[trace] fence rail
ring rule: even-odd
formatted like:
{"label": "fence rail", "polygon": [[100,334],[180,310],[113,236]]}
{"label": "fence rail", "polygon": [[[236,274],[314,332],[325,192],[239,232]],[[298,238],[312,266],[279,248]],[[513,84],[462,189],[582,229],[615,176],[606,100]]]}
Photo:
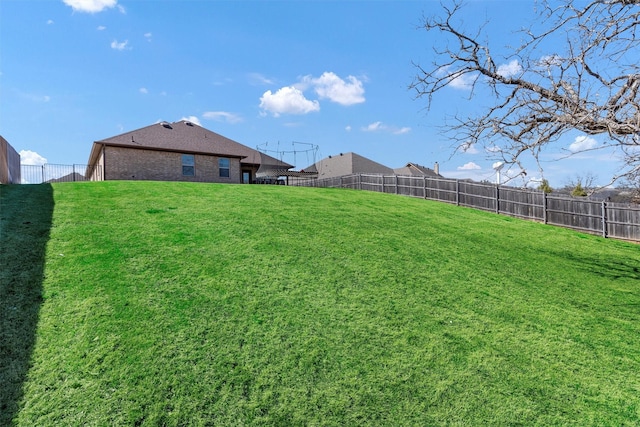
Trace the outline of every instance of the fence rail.
{"label": "fence rail", "polygon": [[[564,196],[550,195],[538,190],[525,189],[452,179],[417,176],[355,174],[346,176],[317,180],[304,180],[292,184],[298,186],[346,188],[394,194],[445,202],[540,222],[600,235],[604,237],[640,242],[640,205],[607,202]],[[86,165],[64,165],[47,164],[43,165],[21,165],[21,173],[22,183],[33,184],[52,182],[64,182],[87,181],[86,173],[90,167]],[[91,167],[95,179],[102,176],[102,168],[96,165]]]}
{"label": "fence rail", "polygon": [[[76,164],[72,165],[46,164],[41,165],[20,165],[21,169],[21,182],[24,184],[34,184],[58,182],[64,182],[87,181],[86,173],[88,169],[88,165],[80,165]],[[99,165],[91,167],[97,172],[97,176],[102,176],[102,171]]]}
{"label": "fence rail", "polygon": [[640,242],[640,205],[616,203],[564,196],[550,195],[538,190],[525,189],[444,178],[358,174],[354,174],[341,177],[304,181],[294,184],[300,186],[332,188],[346,188],[396,194],[445,202],[540,222],[600,235],[604,237]]}

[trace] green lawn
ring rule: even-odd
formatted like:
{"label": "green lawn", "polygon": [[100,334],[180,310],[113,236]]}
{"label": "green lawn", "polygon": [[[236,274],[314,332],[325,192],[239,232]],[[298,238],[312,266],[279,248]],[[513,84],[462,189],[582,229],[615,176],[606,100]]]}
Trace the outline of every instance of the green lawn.
{"label": "green lawn", "polygon": [[440,203],[376,193],[345,190],[259,186],[144,182],[104,182],[0,187],[1,249],[0,322],[0,425],[33,426],[288,425],[323,426],[530,425],[640,425],[640,246]]}

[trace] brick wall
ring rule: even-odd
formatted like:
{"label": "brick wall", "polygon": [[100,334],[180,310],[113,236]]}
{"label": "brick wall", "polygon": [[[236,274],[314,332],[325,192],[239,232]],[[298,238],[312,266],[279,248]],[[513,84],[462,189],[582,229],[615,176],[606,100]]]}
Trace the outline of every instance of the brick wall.
{"label": "brick wall", "polygon": [[182,171],[182,153],[135,149],[131,148],[106,146],[104,153],[104,180],[149,180],[172,181],[210,182],[229,183],[241,183],[241,177],[240,158],[230,158],[230,176],[227,178],[219,176],[218,157],[209,155],[195,155],[195,176],[183,176]]}

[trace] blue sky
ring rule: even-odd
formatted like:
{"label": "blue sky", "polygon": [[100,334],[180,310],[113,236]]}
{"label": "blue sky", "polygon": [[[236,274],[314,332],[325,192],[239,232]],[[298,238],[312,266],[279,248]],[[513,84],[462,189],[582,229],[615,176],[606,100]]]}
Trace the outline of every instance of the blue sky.
{"label": "blue sky", "polygon": [[[471,98],[465,84],[453,84],[435,97],[430,111],[425,111],[426,100],[415,99],[408,87],[417,71],[412,62],[429,65],[436,36],[419,28],[422,17],[440,13],[440,1],[339,1],[43,0],[39,1],[3,0],[0,4],[0,133],[23,157],[23,162],[62,164],[87,164],[92,142],[162,121],[176,121],[186,118],[245,145],[283,151],[300,150],[297,155],[287,154],[283,160],[303,168],[325,156],[352,151],[396,169],[411,161],[431,168],[437,160],[444,177],[495,180],[493,161],[484,152],[474,149],[452,156],[451,143],[439,128],[455,113],[471,113],[486,105],[484,99]],[[565,137],[544,158],[545,177],[557,188],[578,176],[593,175],[604,185],[620,165],[615,152],[597,151],[558,161],[578,145],[587,146],[602,144],[602,136],[590,137],[576,133]],[[534,18],[534,0],[469,0],[462,17],[469,28],[488,20],[488,37],[493,45],[508,44],[516,30]],[[315,158],[292,141],[318,145]],[[532,162],[527,179],[540,177]]]}

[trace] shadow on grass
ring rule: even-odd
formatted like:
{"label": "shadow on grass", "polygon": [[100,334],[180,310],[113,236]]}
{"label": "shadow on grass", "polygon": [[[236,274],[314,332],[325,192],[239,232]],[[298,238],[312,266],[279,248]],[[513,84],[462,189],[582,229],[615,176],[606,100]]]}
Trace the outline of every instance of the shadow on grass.
{"label": "shadow on grass", "polygon": [[640,280],[640,260],[631,258],[622,260],[611,257],[601,257],[590,255],[570,253],[565,251],[556,255],[571,261],[577,268],[586,270],[591,274],[603,277],[610,280],[627,279]]}
{"label": "shadow on grass", "polygon": [[0,425],[10,425],[18,410],[29,368],[32,352],[34,348],[40,307],[43,301],[42,284],[44,276],[46,246],[49,238],[54,204],[53,197],[53,190],[50,184],[39,185],[0,185],[0,391]]}

